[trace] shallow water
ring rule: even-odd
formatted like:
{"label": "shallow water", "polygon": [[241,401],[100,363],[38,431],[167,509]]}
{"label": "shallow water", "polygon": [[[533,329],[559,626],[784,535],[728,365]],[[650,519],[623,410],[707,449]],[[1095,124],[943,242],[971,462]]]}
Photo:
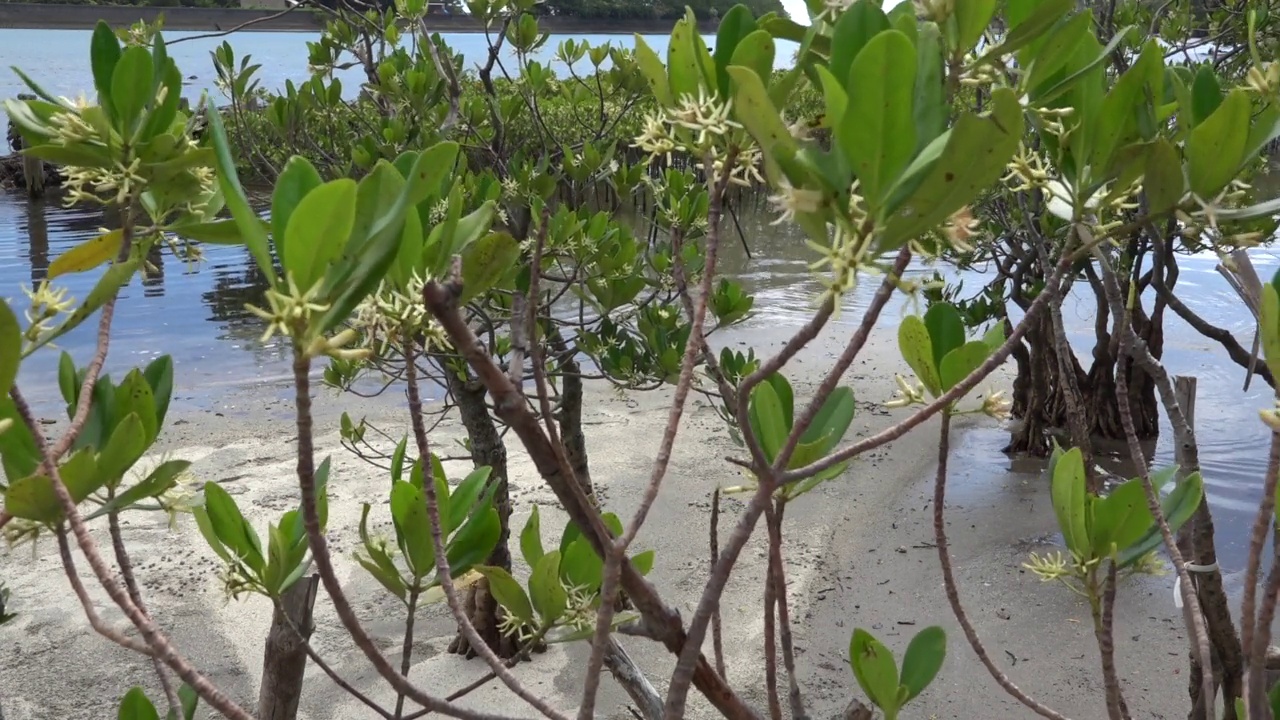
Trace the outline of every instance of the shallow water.
{"label": "shallow water", "polygon": [[[122,372],[161,354],[171,354],[176,365],[177,395],[187,404],[216,408],[220,394],[251,379],[273,395],[280,393],[269,382],[285,378],[290,370],[281,344],[260,342],[262,323],[243,306],[260,299],[265,284],[243,247],[208,246],[202,263],[190,267],[166,254],[151,257],[155,271],[127,286],[118,305],[107,371]],[[1220,548],[1228,567],[1243,557],[1247,528],[1257,504],[1269,438],[1256,413],[1268,404],[1265,383],[1255,382],[1247,393],[1241,391],[1244,372],[1174,314],[1167,313],[1164,361],[1171,372],[1200,378],[1196,423],[1208,493],[1219,518]],[[797,233],[770,225],[769,218],[745,210],[738,218],[745,244],[730,223],[720,265],[722,272],[737,277],[756,298],[755,315],[723,336],[721,342],[760,342],[782,338],[810,318],[820,287],[808,267],[816,256]],[[0,195],[0,286],[11,300],[21,284],[29,287],[44,277],[50,260],[98,231],[105,219],[93,210],[63,208],[55,202],[27,203],[19,197]],[[1214,268],[1214,256],[1183,258],[1178,286],[1185,301],[1208,321],[1232,330],[1247,348],[1252,340],[1252,320]],[[982,429],[969,433],[957,449],[956,500],[979,501],[988,493],[1000,491],[986,481],[1000,471],[1038,473],[1038,464],[1006,459],[999,451],[1007,441],[1007,433],[984,423]],[[44,362],[24,364],[21,376],[34,402],[48,402],[57,399],[54,354],[46,353]],[[1092,347],[1092,300],[1075,296],[1063,303],[1064,319],[1076,348]],[[857,324],[877,284],[871,277],[845,297],[836,328]],[[87,323],[57,343],[83,365],[89,359],[96,334],[95,323]],[[1280,259],[1269,250],[1254,251],[1253,259],[1264,278],[1280,266]],[[68,277],[64,281],[73,296],[82,298],[97,277],[92,273]],[[881,326],[892,325],[908,308],[897,299],[882,315]],[[1173,462],[1167,427],[1157,447],[1157,463]],[[951,275],[975,289],[984,283],[980,274]],[[933,273],[931,268],[916,265],[908,272],[919,275]]]}

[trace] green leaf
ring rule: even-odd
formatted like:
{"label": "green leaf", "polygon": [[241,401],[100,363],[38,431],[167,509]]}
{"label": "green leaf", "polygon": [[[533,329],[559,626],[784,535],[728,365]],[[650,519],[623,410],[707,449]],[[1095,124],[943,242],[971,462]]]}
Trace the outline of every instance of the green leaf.
{"label": "green leaf", "polygon": [[[343,270],[335,275],[335,286],[344,289],[319,324],[327,330],[346,320],[355,307],[379,284],[396,256],[405,214],[439,187],[443,179],[453,173],[457,159],[458,145],[452,142],[443,142],[435,145],[419,155],[395,200],[388,209],[375,217],[364,241],[355,243],[363,235],[357,227],[352,236],[354,253],[344,265]],[[378,165],[384,165],[390,170],[395,171],[387,162],[381,160]]]}
{"label": "green leaf", "polygon": [[1191,90],[1193,127],[1203,122],[1215,112],[1223,101],[1223,92],[1216,75],[1211,65],[1206,64],[1200,66],[1193,80]]}
{"label": "green leaf", "polygon": [[98,459],[98,470],[105,485],[114,486],[122,479],[124,474],[139,460],[149,445],[141,419],[136,412],[129,412],[116,426]]}
{"label": "green leaf", "polygon": [[199,697],[196,691],[189,685],[185,683],[178,690],[179,701],[181,708],[183,720],[194,720],[195,715],[199,702]]}
{"label": "green leaf", "polygon": [[1112,545],[1118,552],[1138,542],[1153,526],[1154,520],[1149,509],[1142,479],[1132,479],[1118,486],[1107,496],[1095,502],[1092,531],[1092,547],[1096,556],[1107,557],[1113,552]]}
{"label": "green leaf", "polygon": [[1085,521],[1086,476],[1081,451],[1077,448],[1073,448],[1061,455],[1052,471],[1051,488],[1052,504],[1067,547],[1081,556],[1086,558],[1090,544]]}
{"label": "green leaf", "polygon": [[568,598],[560,579],[560,552],[554,551],[543,556],[534,567],[529,582],[530,593],[533,605],[545,624],[551,624],[559,620],[567,608]]}
{"label": "green leaf", "polygon": [[[1161,503],[1162,511],[1171,530],[1175,534],[1192,517],[1203,498],[1203,479],[1199,473],[1193,473],[1177,484]],[[1118,568],[1125,568],[1162,545],[1163,539],[1161,531],[1153,524],[1141,539],[1121,551],[1115,561]]]}
{"label": "green leaf", "polygon": [[215,167],[219,185],[229,210],[240,229],[242,239],[270,284],[274,285],[278,281],[269,248],[267,231],[259,216],[251,208],[239,181],[233,156],[219,110],[208,105],[208,132],[215,150]]}
{"label": "green leaf", "polygon": [[446,555],[453,577],[459,576],[490,557],[502,534],[501,522],[496,509],[489,505],[473,514],[467,522],[451,541]]}
{"label": "green leaf", "polygon": [[956,0],[954,8],[954,17],[956,21],[957,35],[957,45],[956,50],[963,54],[972,50],[983,36],[994,14],[996,7],[996,0]]}
{"label": "green leaf", "polygon": [[[944,66],[941,33],[936,23],[926,22],[920,24],[916,41],[917,61],[913,108],[917,143],[916,152],[920,151],[945,131],[949,112],[945,99]],[[916,20],[912,11],[909,20],[914,24]],[[980,4],[990,0],[969,0]]]}
{"label": "green leaf", "polygon": [[1024,87],[1025,91],[1033,91],[1054,76],[1071,58],[1080,43],[1084,42],[1089,33],[1092,20],[1091,13],[1087,10],[1076,14],[1060,23],[1046,37],[1035,53],[1034,58],[1025,78]]}
{"label": "green leaf", "polygon": [[152,55],[144,46],[135,46],[125,49],[112,73],[111,94],[117,125],[126,139],[134,135],[136,125],[148,103],[154,99],[154,72]]}
{"label": "green leaf", "polygon": [[171,460],[163,463],[157,467],[143,480],[116,496],[85,518],[89,520],[126,509],[140,501],[158,496],[176,486],[178,477],[188,470],[191,464],[189,461]]}
{"label": "green leaf", "polygon": [[[828,67],[834,76],[845,82],[849,82],[854,61],[873,38],[891,28],[888,18],[879,6],[868,0],[857,0],[841,14],[832,31],[832,47]],[[845,85],[846,90],[854,90],[854,85]],[[840,118],[832,118],[833,122]]]}
{"label": "green leaf", "polygon": [[[718,28],[713,57],[717,74],[717,87],[720,97],[728,97],[729,87],[729,79],[726,69],[730,64],[743,65],[745,63],[730,60],[736,57],[738,47],[743,39],[756,30],[756,22],[750,10],[745,5],[736,5],[721,17]],[[769,64],[765,72],[771,73],[773,64]],[[772,43],[772,39],[766,32],[766,36]],[[768,77],[767,73],[760,77]]]}
{"label": "green leaf", "polygon": [[540,520],[538,508],[535,504],[520,536],[520,545],[522,556],[527,564],[531,567],[536,567],[544,554],[540,532]]}
{"label": "green leaf", "polygon": [[500,567],[485,566],[481,565],[473,568],[487,579],[490,593],[499,604],[526,625],[530,625],[534,622],[533,609],[529,598],[524,590],[508,571]]}
{"label": "green leaf", "polygon": [[284,248],[279,249],[283,265],[300,290],[305,291],[325,277],[328,267],[340,256],[353,228],[355,220],[357,183],[349,178],[342,178],[322,185],[309,192],[298,204],[296,210],[291,216],[285,234]]}
{"label": "green leaf", "polygon": [[59,165],[73,165],[91,168],[105,168],[113,166],[114,160],[107,150],[103,148],[84,144],[72,145],[40,144],[30,146],[22,150],[22,155],[36,158]]}
{"label": "green leaf", "polygon": [[431,535],[430,520],[428,516],[424,496],[421,490],[406,482],[397,482],[391,491],[391,507],[393,520],[401,549],[414,576],[420,579],[435,571],[435,551]]}
{"label": "green leaf", "polygon": [[1093,146],[1089,162],[1098,171],[1108,167],[1116,150],[1124,145],[1136,126],[1135,107],[1146,102],[1145,91],[1149,90],[1153,92],[1162,85],[1163,76],[1162,65],[1163,51],[1158,43],[1153,39],[1144,46],[1136,62],[1117,79],[1104,99],[1094,121]]}
{"label": "green leaf", "polygon": [[151,391],[154,402],[154,414],[158,427],[162,426],[171,400],[173,387],[173,364],[171,356],[163,355],[149,363],[142,373]]}
{"label": "green leaf", "polygon": [[836,388],[824,401],[813,421],[800,439],[801,444],[810,443],[819,443],[819,449],[825,456],[843,437],[851,423],[856,411],[856,404],[853,390],[845,385]]}
{"label": "green leaf", "polygon": [[680,19],[673,27],[668,46],[668,59],[667,64],[671,93],[677,101],[685,95],[698,96],[698,89],[701,83],[700,59],[696,56],[693,38],[696,28],[690,26],[686,20]]}
{"label": "green leaf", "polygon": [[560,564],[561,576],[572,586],[585,588],[592,592],[597,592],[600,588],[603,578],[603,561],[585,537],[579,537],[569,544]]}
{"label": "green leaf", "polygon": [[[789,162],[793,163],[798,147],[796,141],[771,101],[760,77],[750,68],[732,66],[727,69],[733,85],[734,109],[735,116],[758,143],[765,159],[766,173],[771,180],[778,180]],[[786,174],[794,184],[801,181],[794,169]]]}
{"label": "green leaf", "polygon": [[767,459],[772,462],[786,441],[789,430],[785,423],[784,411],[777,393],[772,384],[767,382],[762,382],[751,393],[749,413],[751,428],[755,434]]}
{"label": "green leaf", "polygon": [[1171,211],[1179,205],[1185,193],[1185,181],[1182,164],[1177,150],[1166,138],[1158,138],[1147,148],[1143,186],[1146,192],[1150,214],[1155,215]]}
{"label": "green leaf", "polygon": [[205,484],[205,511],[208,515],[210,526],[217,539],[248,567],[257,573],[261,573],[265,566],[260,540],[242,514],[234,500],[217,483],[209,482]]}
{"label": "green leaf", "polygon": [[[1068,91],[1079,81],[1092,71],[1110,60],[1115,50],[1127,37],[1132,27],[1125,27],[1114,33],[1108,44],[1097,51],[1090,60],[1073,69],[1068,65],[1069,73],[1063,78],[1044,89],[1036,88],[1035,98],[1039,104],[1046,104],[1055,100]],[[1087,51],[1090,44],[1096,49],[1098,44],[1091,35],[1086,34],[1083,43],[1076,46],[1076,52],[1083,50]]]}
{"label": "green leaf", "polygon": [[134,687],[122,699],[118,714],[118,720],[159,720],[159,716],[154,706],[140,687]]}
{"label": "green leaf", "polygon": [[461,527],[464,521],[478,509],[477,502],[480,498],[483,491],[489,483],[492,470],[492,466],[483,466],[473,470],[457,487],[455,491],[448,498],[448,508],[447,517],[445,522],[446,534],[457,528]]}
{"label": "green leaf", "polygon": [[672,105],[673,101],[665,67],[658,56],[640,34],[634,34],[635,50],[637,64],[642,74],[646,79],[653,94],[659,105],[664,107]]}
{"label": "green leaf", "polygon": [[941,394],[941,383],[938,369],[933,358],[933,348],[929,331],[925,323],[919,316],[909,315],[901,321],[898,333],[898,341],[901,354],[926,389],[935,397]]}
{"label": "green leaf", "polygon": [[112,99],[112,84],[115,68],[121,57],[122,53],[119,40],[106,21],[99,20],[92,35],[90,56],[95,88],[99,97],[99,103],[110,115],[114,114]]}
{"label": "green leaf", "polygon": [[85,272],[105,263],[113,261],[119,254],[123,239],[123,232],[118,228],[81,243],[63,253],[49,265],[47,276],[50,280],[66,274]]}
{"label": "green leaf", "polygon": [[984,335],[983,341],[989,348],[993,352],[1003,346],[1006,340],[1004,323],[997,321],[987,331]]}
{"label": "green leaf", "polygon": [[939,373],[941,388],[944,392],[948,391],[967,377],[986,361],[991,352],[990,347],[984,341],[972,341],[949,352],[942,360],[939,367]]}
{"label": "green leaf", "polygon": [[902,660],[901,684],[907,691],[906,701],[916,698],[934,679],[944,663],[946,648],[946,635],[942,628],[937,626],[923,628],[911,641]]}
{"label": "green leaf", "polygon": [[[168,229],[182,237],[202,243],[217,245],[242,245],[246,244],[238,222],[234,219],[224,219],[205,222],[188,222],[170,226]],[[269,227],[267,223],[260,218],[256,220],[264,234]]]}
{"label": "green leaf", "polygon": [[974,199],[1004,173],[1006,164],[1020,142],[1024,124],[1021,106],[1012,91],[1007,88],[1000,88],[992,92],[992,112],[984,118],[968,112],[961,116],[947,137],[945,148],[920,185],[889,220],[882,237],[882,250],[891,250],[937,226]]}
{"label": "green leaf", "polygon": [[[751,68],[762,78],[772,77],[776,50],[773,38],[766,30],[754,30],[742,38],[738,43],[731,57],[730,65]],[[720,97],[728,97],[731,90],[727,67],[718,70],[724,78]],[[716,50],[718,55],[720,48],[718,44]]]}
{"label": "green leaf", "polygon": [[463,287],[460,302],[465,303],[489,291],[516,265],[520,258],[520,244],[507,232],[494,232],[465,247],[461,254]]}
{"label": "green leaf", "polygon": [[323,181],[319,173],[308,159],[295,155],[289,159],[276,181],[272,196],[271,213],[271,229],[277,257],[286,258],[287,229],[291,218],[295,210],[307,195],[322,185]]}
{"label": "green leaf", "polygon": [[1061,17],[1075,6],[1074,0],[1044,0],[1040,2],[1030,2],[1030,6],[1036,9],[1016,23],[1011,3],[1009,25],[1012,28],[1001,43],[984,53],[977,64],[981,65],[989,63],[995,59],[1015,52],[1039,39],[1058,22]]}
{"label": "green leaf", "polygon": [[654,550],[648,550],[639,553],[631,557],[630,560],[637,573],[642,576],[647,576],[652,569],[655,560],[656,554]]}
{"label": "green leaf", "polygon": [[1204,200],[1212,200],[1236,175],[1243,159],[1249,133],[1251,114],[1251,103],[1245,90],[1237,88],[1231,92],[1219,107],[1203,122],[1191,130],[1186,142],[1187,172],[1192,191]]}
{"label": "green leaf", "polygon": [[355,556],[362,567],[392,594],[404,601],[407,595],[407,588],[396,567],[387,553],[383,551],[373,542],[368,534],[367,523],[370,507],[366,502],[363,506],[359,530],[359,536],[365,551],[368,557]]}
{"label": "green leaf", "polygon": [[[22,332],[18,319],[6,302],[0,297],[0,396],[7,396],[9,391],[17,377],[21,360]],[[62,386],[62,376],[60,367],[59,382]]]}
{"label": "green leaf", "polygon": [[880,32],[871,39],[853,61],[849,76],[849,86],[857,85],[856,91],[849,95],[846,111],[837,128],[837,138],[860,182],[860,191],[875,210],[885,200],[889,190],[916,153],[916,136],[913,112],[914,83],[916,78],[916,50],[905,35],[895,30]]}
{"label": "green leaf", "polygon": [[953,350],[962,346],[965,342],[965,324],[959,312],[951,303],[940,302],[930,305],[925,314],[924,321],[928,330],[935,366],[941,368],[942,359]]}
{"label": "green leaf", "polygon": [[863,691],[871,701],[887,714],[895,712],[898,706],[897,698],[899,683],[898,672],[892,655],[886,647],[864,630],[856,628],[852,636],[850,646],[850,661],[855,678]]}
{"label": "green leaf", "polygon": [[140,371],[135,369],[129,373],[117,389],[115,395],[115,405],[113,417],[120,419],[134,412],[138,415],[147,445],[155,441],[159,431],[159,426],[156,414],[156,403],[150,386]]}
{"label": "green leaf", "polygon": [[1265,362],[1274,375],[1279,377],[1280,365],[1280,293],[1274,283],[1264,283],[1262,289],[1259,329]]}

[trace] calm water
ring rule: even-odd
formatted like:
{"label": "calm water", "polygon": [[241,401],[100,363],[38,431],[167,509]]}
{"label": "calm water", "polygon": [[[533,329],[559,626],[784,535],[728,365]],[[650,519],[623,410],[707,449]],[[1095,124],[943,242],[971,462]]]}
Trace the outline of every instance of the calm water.
{"label": "calm water", "polygon": [[[306,42],[318,40],[319,34],[300,32],[248,32],[229,37],[199,37],[208,33],[169,31],[164,33],[169,53],[186,79],[185,95],[195,101],[205,90],[219,102],[224,101],[215,86],[216,75],[210,53],[224,41],[231,42],[238,59],[250,55],[253,63],[262,64],[256,75],[264,89],[282,89],[288,79],[298,83],[309,79]],[[91,34],[90,30],[30,30],[0,29],[0,99],[13,97],[28,88],[9,68],[17,66],[54,96],[76,97],[81,91],[91,95],[93,84],[88,60]],[[487,60],[488,44],[484,34],[443,34],[453,52],[462,54],[467,70]],[[562,36],[553,35],[533,57],[556,68],[564,67],[554,60],[556,47],[565,39],[586,40],[597,46],[608,42],[621,47],[633,47],[632,35],[608,35]],[[352,98],[358,93],[363,71],[353,68],[335,72],[343,80],[344,94]],[[660,56],[665,57],[669,36],[651,34],[644,39]],[[797,45],[780,41],[776,59],[779,66],[789,63]],[[498,60],[514,72],[515,55],[505,50]],[[585,60],[574,67],[580,73],[589,70],[590,64]],[[707,35],[708,44],[715,39]]]}
{"label": "calm water", "polygon": [[[213,404],[221,391],[251,379],[285,378],[289,368],[279,345],[259,343],[261,324],[244,310],[244,303],[261,299],[263,284],[244,249],[213,245],[200,265],[189,267],[166,255],[151,258],[155,271],[126,288],[119,304],[108,370],[119,372],[161,354],[171,354],[177,366],[177,393],[186,403]],[[1225,358],[1224,354],[1170,312],[1166,314],[1165,362],[1171,372],[1199,377],[1197,428],[1210,497],[1219,517],[1220,546],[1227,569],[1238,568],[1265,466],[1267,435],[1257,418],[1257,409],[1268,406],[1266,385],[1258,382],[1247,394],[1241,391],[1243,371]],[[736,234],[730,231],[721,269],[739,278],[756,296],[757,314],[721,342],[779,337],[808,319],[818,287],[807,267],[815,256],[796,234],[767,224],[769,219],[744,212],[739,218],[753,257],[748,259]],[[0,292],[14,301],[20,284],[31,285],[44,277],[49,261],[107,224],[98,212],[64,209],[55,203],[28,204],[21,198],[0,194]],[[87,64],[88,31],[0,31],[0,66],[23,65],[54,94],[73,95],[90,86]],[[1252,342],[1252,319],[1214,268],[1215,257],[1182,259],[1179,295],[1205,319],[1233,331],[1247,348]],[[263,85],[279,87],[287,79],[306,79],[304,33],[247,33],[234,39],[237,50],[263,64]],[[973,492],[981,493],[983,469],[1010,464],[998,451],[1008,439],[1000,430],[981,430],[958,449],[974,480]],[[212,86],[213,72],[208,53],[222,39],[202,39],[171,46],[194,96]],[[1072,296],[1062,305],[1073,343],[1086,354],[1092,345],[1093,299]],[[43,363],[28,363],[22,371],[36,401],[55,398],[53,354]],[[83,364],[93,346],[94,329],[86,325],[59,342]],[[855,323],[875,286],[873,279],[848,296],[839,323]],[[454,35],[447,40],[471,61],[485,51],[482,35]],[[1280,266],[1280,258],[1267,249],[1252,254],[1264,278]],[[96,277],[76,276],[65,279],[72,294],[82,298]],[[0,97],[12,96],[22,89],[16,78],[0,72]],[[1167,428],[1158,447],[1158,462],[1171,462]],[[963,278],[968,289],[986,284],[978,273]],[[893,323],[904,308],[886,310],[884,323]],[[597,36],[592,41],[630,42],[629,38]],[[663,54],[666,38],[651,38],[650,43]],[[167,33],[172,40],[195,34]]]}

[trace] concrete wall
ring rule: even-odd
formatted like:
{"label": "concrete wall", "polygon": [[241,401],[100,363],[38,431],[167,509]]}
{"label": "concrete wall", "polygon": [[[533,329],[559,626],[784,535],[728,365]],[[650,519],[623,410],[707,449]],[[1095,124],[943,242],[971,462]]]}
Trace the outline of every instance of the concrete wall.
{"label": "concrete wall", "polygon": [[[0,28],[49,29],[91,29],[100,19],[115,27],[126,27],[142,20],[153,22],[163,13],[166,29],[204,31],[225,30],[248,21],[267,17],[280,11],[267,9],[165,8],[133,6],[41,4],[0,3]],[[668,34],[675,22],[670,20],[634,20],[626,21],[574,18],[543,18],[540,24],[547,32],[569,34]],[[320,16],[309,11],[301,9],[254,25],[250,29],[262,31],[318,31],[324,26]],[[431,30],[445,33],[471,33],[483,31],[481,27],[465,15],[432,16],[429,23]],[[251,2],[270,7],[284,0],[243,0],[246,4]],[[715,22],[707,22],[702,24],[704,32],[715,32]]]}

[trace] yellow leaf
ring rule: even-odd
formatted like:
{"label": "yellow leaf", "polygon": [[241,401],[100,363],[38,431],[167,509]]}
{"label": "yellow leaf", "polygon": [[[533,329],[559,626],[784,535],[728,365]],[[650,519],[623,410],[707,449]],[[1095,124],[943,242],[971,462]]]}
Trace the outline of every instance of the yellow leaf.
{"label": "yellow leaf", "polygon": [[119,252],[123,238],[122,231],[117,228],[78,245],[59,256],[49,266],[47,276],[51,280],[63,274],[85,272],[115,259]]}

